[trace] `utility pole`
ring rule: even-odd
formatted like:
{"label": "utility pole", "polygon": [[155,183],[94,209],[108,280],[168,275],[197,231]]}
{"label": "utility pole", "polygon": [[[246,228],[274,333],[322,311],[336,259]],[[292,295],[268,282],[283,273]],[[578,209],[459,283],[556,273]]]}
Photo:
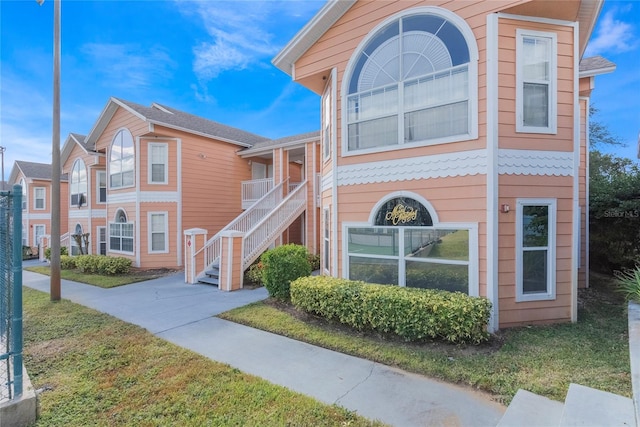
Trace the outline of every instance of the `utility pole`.
{"label": "utility pole", "polygon": [[[59,301],[61,297],[61,291],[60,240],[61,236],[60,229],[60,184],[61,176],[60,153],[60,7],[61,0],[53,0],[54,11],[53,58],[53,108],[52,153],[52,167],[51,186],[52,190],[51,201],[51,223],[50,292],[50,301]],[[43,4],[45,0],[36,0],[39,5]]]}

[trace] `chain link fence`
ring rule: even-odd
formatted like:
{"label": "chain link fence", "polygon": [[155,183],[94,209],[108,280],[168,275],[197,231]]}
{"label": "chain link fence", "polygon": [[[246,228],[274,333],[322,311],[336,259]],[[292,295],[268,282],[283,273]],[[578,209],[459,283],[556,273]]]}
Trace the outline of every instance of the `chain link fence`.
{"label": "chain link fence", "polygon": [[21,250],[22,220],[21,203],[22,191],[20,186],[14,186],[12,191],[6,192],[0,192],[0,404],[22,394],[22,278],[21,274],[22,264]]}

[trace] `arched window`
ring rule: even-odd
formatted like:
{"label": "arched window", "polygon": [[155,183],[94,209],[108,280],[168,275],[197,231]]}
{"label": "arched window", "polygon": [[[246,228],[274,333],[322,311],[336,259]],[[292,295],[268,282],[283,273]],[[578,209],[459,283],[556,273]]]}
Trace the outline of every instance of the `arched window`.
{"label": "arched window", "polygon": [[110,251],[129,253],[133,253],[133,223],[128,222],[126,213],[123,209],[119,209],[116,213],[115,217],[115,221],[109,224],[109,247]]}
{"label": "arched window", "polygon": [[71,206],[82,206],[87,204],[87,170],[84,162],[80,159],[77,159],[74,164],[71,172],[70,183]]}
{"label": "arched window", "polygon": [[110,188],[118,188],[132,186],[134,185],[134,163],[135,163],[133,138],[130,132],[125,129],[121,129],[115,136],[112,142],[109,160]]}
{"label": "arched window", "polygon": [[[71,255],[74,256],[83,254],[82,247],[82,238],[83,230],[81,224],[77,223],[73,234],[70,240],[71,248]],[[79,236],[81,237],[74,237]]]}
{"label": "arched window", "polygon": [[472,34],[466,23],[450,12],[435,8],[429,8],[411,12],[388,23],[371,35],[352,59],[349,66],[344,91],[346,95],[347,151],[354,151],[407,144],[448,142],[472,138],[476,133],[476,123],[477,51]]}

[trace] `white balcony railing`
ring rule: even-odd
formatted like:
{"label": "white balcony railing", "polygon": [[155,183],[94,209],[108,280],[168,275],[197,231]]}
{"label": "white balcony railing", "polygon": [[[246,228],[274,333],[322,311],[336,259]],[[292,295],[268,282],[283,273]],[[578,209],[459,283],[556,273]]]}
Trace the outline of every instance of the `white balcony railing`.
{"label": "white balcony railing", "polygon": [[241,187],[242,191],[241,195],[242,199],[242,208],[247,209],[270,191],[273,189],[273,178],[267,178],[265,179],[259,179],[247,181],[243,181]]}

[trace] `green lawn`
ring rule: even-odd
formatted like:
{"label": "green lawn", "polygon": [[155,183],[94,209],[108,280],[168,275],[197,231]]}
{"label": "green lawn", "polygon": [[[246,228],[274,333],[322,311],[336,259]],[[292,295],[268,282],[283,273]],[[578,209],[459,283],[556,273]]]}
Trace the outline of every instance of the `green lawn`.
{"label": "green lawn", "polygon": [[[76,270],[69,270],[65,269],[61,271],[61,278],[67,280],[88,284],[104,288],[111,288],[116,287],[160,277],[163,274],[151,274],[148,272],[134,272],[124,275],[113,275],[113,276],[93,274],[86,274]],[[46,275],[50,275],[50,266],[35,266],[33,267],[25,267],[24,270]]]}
{"label": "green lawn", "polygon": [[455,383],[464,384],[490,392],[500,401],[508,404],[519,387],[560,401],[564,400],[570,382],[572,382],[631,397],[626,305],[619,294],[611,292],[611,277],[592,276],[592,289],[581,290],[579,323],[517,328],[503,331],[488,344],[477,346],[457,346],[431,342],[416,344],[405,343],[391,338],[356,332],[312,316],[297,313],[289,307],[267,301],[250,305],[222,314],[223,318],[385,364]]}
{"label": "green lawn", "polygon": [[[111,426],[115,425],[152,426],[358,426],[378,425],[340,407],[328,405],[216,362],[155,337],[144,329],[65,300],[52,304],[47,294],[24,288],[24,361],[34,387],[43,390],[40,394],[40,417],[35,426]],[[260,349],[254,349],[257,359]]]}

